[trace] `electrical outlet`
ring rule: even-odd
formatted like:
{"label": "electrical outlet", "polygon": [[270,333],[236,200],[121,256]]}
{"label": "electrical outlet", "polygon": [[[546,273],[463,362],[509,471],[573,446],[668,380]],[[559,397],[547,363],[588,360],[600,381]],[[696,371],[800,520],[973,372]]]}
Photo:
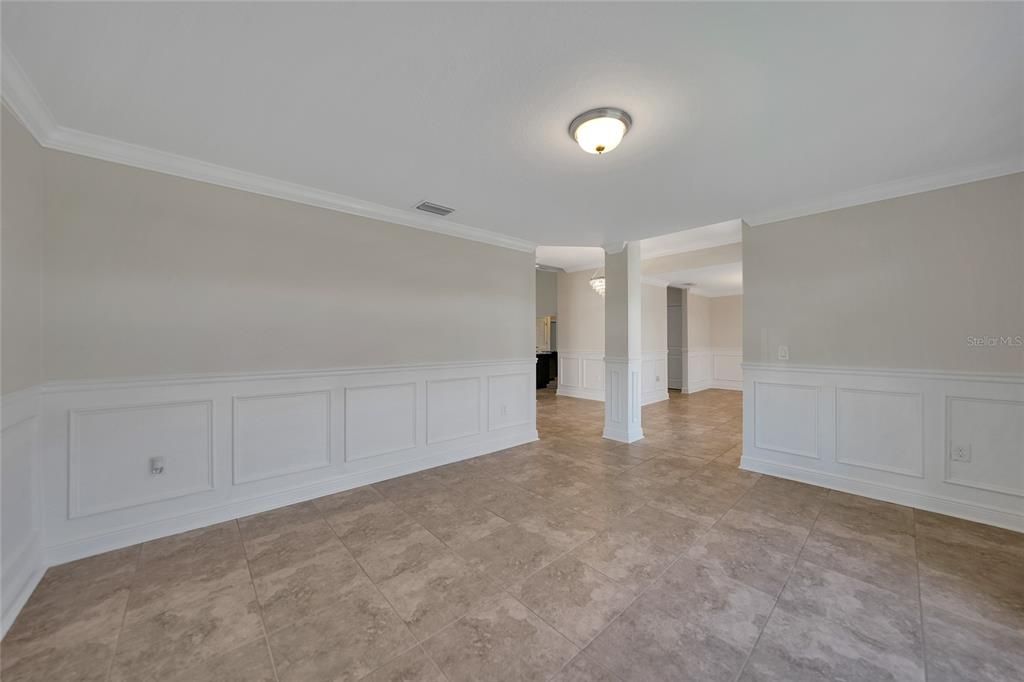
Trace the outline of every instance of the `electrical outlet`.
{"label": "electrical outlet", "polygon": [[952,461],[963,462],[971,462],[971,445],[955,444],[951,446],[951,452],[950,456]]}
{"label": "electrical outlet", "polygon": [[500,408],[500,412],[501,416],[507,416],[507,406],[506,404],[502,404]]}
{"label": "electrical outlet", "polygon": [[150,475],[159,475],[164,472],[165,464],[164,457],[153,457],[149,459],[150,469]]}
{"label": "electrical outlet", "polygon": [[789,352],[788,345],[779,345],[778,348],[777,356],[779,360],[789,360]]}

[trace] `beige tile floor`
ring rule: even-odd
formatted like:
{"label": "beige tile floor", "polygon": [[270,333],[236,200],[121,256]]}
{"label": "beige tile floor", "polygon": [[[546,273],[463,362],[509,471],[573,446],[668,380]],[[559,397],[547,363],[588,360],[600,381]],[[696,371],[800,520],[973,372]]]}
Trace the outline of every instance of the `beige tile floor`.
{"label": "beige tile floor", "polygon": [[1024,670],[1024,535],[738,470],[741,427],[739,394],[714,390],[644,408],[645,440],[629,446],[601,440],[602,404],[562,398],[543,390],[538,404],[538,443],[55,567],[49,571],[2,644],[2,680],[111,680],[266,681],[317,680],[747,680],[1022,680]]}

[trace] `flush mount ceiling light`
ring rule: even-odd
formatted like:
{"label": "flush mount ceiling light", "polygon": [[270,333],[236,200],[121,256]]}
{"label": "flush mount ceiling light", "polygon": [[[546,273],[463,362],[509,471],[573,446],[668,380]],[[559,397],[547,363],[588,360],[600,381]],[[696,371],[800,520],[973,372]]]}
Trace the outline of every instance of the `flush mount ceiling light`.
{"label": "flush mount ceiling light", "polygon": [[600,155],[606,153],[617,147],[632,125],[632,120],[629,114],[622,109],[606,107],[591,110],[581,114],[572,121],[569,127],[569,135],[587,153]]}
{"label": "flush mount ceiling light", "polygon": [[605,285],[606,283],[604,275],[594,275],[589,281],[590,285],[599,295],[604,296],[605,294]]}

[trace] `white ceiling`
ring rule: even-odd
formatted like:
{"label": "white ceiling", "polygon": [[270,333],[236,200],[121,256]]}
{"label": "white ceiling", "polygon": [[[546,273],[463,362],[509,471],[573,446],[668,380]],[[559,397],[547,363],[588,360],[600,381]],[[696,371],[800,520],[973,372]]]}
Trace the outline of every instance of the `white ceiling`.
{"label": "white ceiling", "polygon": [[[408,208],[424,199],[456,208],[450,221],[430,219],[426,226],[466,225],[536,243],[590,245],[645,238],[738,217],[755,223],[1024,169],[1024,4],[834,4],[644,4],[66,3],[4,3],[3,42],[23,71],[22,100],[42,100],[16,108],[20,116],[52,117],[46,144],[322,205],[417,222]],[[572,117],[594,106],[620,106],[631,113],[635,126],[618,149],[603,158],[584,154],[565,132]],[[5,98],[12,79],[5,62]]]}

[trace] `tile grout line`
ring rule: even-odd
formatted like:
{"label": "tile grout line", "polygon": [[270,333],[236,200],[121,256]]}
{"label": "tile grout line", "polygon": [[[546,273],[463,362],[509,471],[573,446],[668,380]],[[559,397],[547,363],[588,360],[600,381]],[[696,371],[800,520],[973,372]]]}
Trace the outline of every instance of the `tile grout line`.
{"label": "tile grout line", "polygon": [[[341,545],[356,564],[363,575],[373,587],[376,592],[388,605],[394,614],[401,622],[406,631],[415,643],[410,647],[403,649],[387,659],[359,679],[364,679],[387,665],[399,657],[413,650],[418,648],[441,673],[444,678],[448,680],[446,673],[441,669],[429,654],[422,646],[422,642],[402,616],[398,612],[391,600],[382,592],[376,582],[370,577],[365,568],[344,542],[332,524],[327,520],[326,515],[318,506],[314,504],[321,518]],[[369,487],[383,500],[395,507],[402,515],[414,521],[404,510],[385,496],[371,484]]]}
{"label": "tile grout line", "polygon": [[[583,646],[578,648],[580,655],[609,628],[645,594],[646,594],[651,587],[658,582],[659,579],[681,560],[682,560],[687,551],[684,549],[661,571],[648,582],[646,586],[637,591],[636,595],[625,608],[620,611],[603,627]],[[708,534],[721,518],[730,510],[744,497],[749,493],[749,490],[739,497],[719,518],[716,522],[703,531],[695,540],[702,538]],[[585,562],[581,562],[613,583],[621,587],[625,587],[598,569]],[[682,480],[688,479],[695,474],[698,470],[703,468],[703,466],[684,477]],[[571,660],[561,668],[559,672],[565,669],[571,661]],[[607,671],[616,677],[621,680],[619,676],[611,671]],[[649,500],[648,498],[643,506],[648,506]],[[716,459],[722,455],[718,455],[710,459]],[[663,512],[675,516],[671,512]],[[629,516],[632,514],[628,514],[624,516]],[[600,668],[605,669],[602,665]],[[635,510],[633,513],[640,510]],[[677,517],[682,519],[684,517]]]}
{"label": "tile grout line", "polygon": [[778,603],[799,563],[805,547],[820,517],[828,503],[827,499],[832,489],[827,489],[821,507],[818,511],[806,537],[804,539],[784,582],[776,596],[772,606],[758,634],[757,638],[747,654],[742,665],[733,679],[738,681],[741,677],[749,664],[749,662],[770,622]]}
{"label": "tile grout line", "polygon": [[109,682],[111,678],[117,654],[127,617],[128,608],[135,583],[137,574],[141,563],[142,550],[145,543],[140,543],[128,589],[128,595],[121,616],[121,621],[116,635],[114,644],[104,679]]}
{"label": "tile grout line", "polygon": [[271,670],[274,676],[275,681],[279,682],[279,677],[276,663],[270,643],[268,629],[266,625],[264,614],[264,606],[255,585],[255,582],[250,563],[248,552],[245,546],[245,542],[236,518],[235,523],[239,531],[239,539],[241,543],[251,586],[259,609],[261,629],[271,665]]}
{"label": "tile grout line", "polygon": [[919,621],[921,629],[921,647],[922,665],[924,676],[924,681],[927,682],[928,674],[927,635],[926,636],[921,580],[921,576],[919,552],[917,532],[917,516],[918,510],[911,508],[913,521],[914,539],[915,567],[919,613]]}

